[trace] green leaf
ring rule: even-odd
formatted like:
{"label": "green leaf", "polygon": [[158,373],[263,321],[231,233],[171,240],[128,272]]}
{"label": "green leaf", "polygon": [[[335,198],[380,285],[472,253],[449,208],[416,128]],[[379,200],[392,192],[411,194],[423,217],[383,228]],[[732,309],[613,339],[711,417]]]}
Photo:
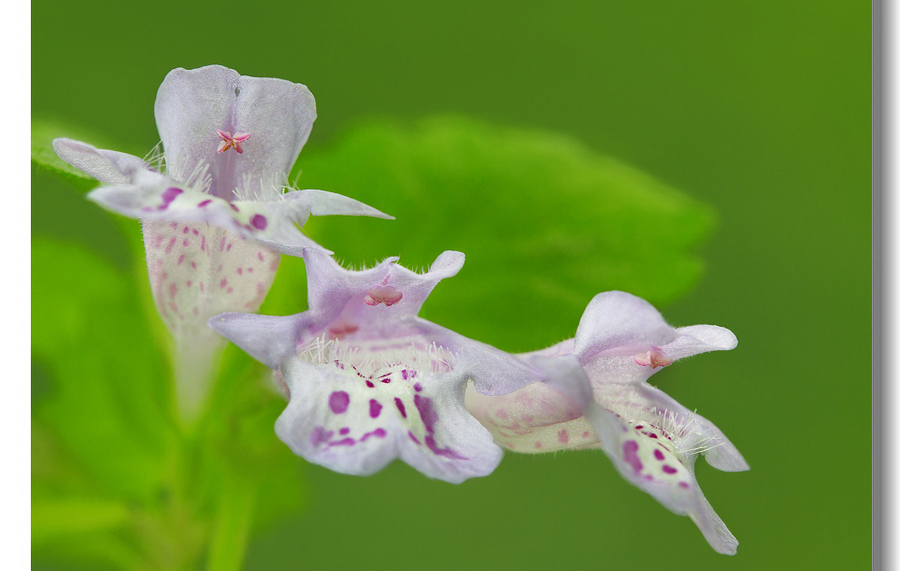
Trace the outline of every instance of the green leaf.
{"label": "green leaf", "polygon": [[144,317],[132,276],[115,270],[111,266],[80,248],[56,241],[38,238],[32,241],[32,340],[33,352],[48,386],[34,412],[36,420],[47,425],[104,490],[114,497],[121,495],[140,500],[152,500],[166,469],[164,461],[172,436],[168,399],[168,371]]}
{"label": "green leaf", "polygon": [[673,300],[698,281],[703,263],[691,252],[713,228],[712,210],[659,181],[612,158],[595,153],[570,138],[545,132],[497,127],[458,117],[437,117],[408,128],[385,122],[370,123],[349,131],[330,148],[306,151],[300,157],[300,188],[319,188],[353,197],[395,216],[397,221],[330,217],[312,218],[304,229],[346,262],[357,266],[397,254],[406,267],[426,268],[442,250],[453,249],[466,253],[466,265],[458,276],[438,288],[423,308],[423,316],[467,335],[509,350],[531,350],[572,336],[585,306],[596,293],[614,289],[626,290],[658,304]]}

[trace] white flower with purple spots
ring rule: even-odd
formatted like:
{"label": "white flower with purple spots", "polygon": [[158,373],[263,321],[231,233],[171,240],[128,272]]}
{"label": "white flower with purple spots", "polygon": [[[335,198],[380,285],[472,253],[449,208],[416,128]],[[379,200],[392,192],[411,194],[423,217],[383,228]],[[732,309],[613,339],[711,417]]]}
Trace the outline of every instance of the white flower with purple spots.
{"label": "white flower with purple spots", "polygon": [[209,320],[211,327],[283,376],[290,403],[276,422],[276,433],[293,451],[309,461],[346,474],[371,475],[398,458],[432,478],[458,483],[468,478],[490,474],[501,460],[502,451],[489,432],[465,410],[464,401],[467,382],[473,390],[492,395],[506,394],[538,380],[541,372],[511,355],[469,339],[418,317],[420,306],[441,279],[457,274],[465,259],[460,252],[444,252],[424,275],[400,267],[393,258],[365,271],[347,271],[320,250],[304,250],[309,286],[309,311],[294,316],[274,317],[229,312]]}
{"label": "white flower with purple spots", "polygon": [[701,453],[712,466],[723,471],[742,471],[750,469],[740,453],[716,426],[698,414],[690,411],[646,381],[653,373],[679,359],[704,352],[733,349],[738,341],[729,330],[707,324],[673,329],[648,302],[624,292],[609,292],[597,295],[587,307],[574,338],[537,352],[519,355],[524,362],[543,371],[546,380],[502,396],[488,396],[469,390],[466,396],[466,408],[493,434],[497,443],[509,449],[530,454],[565,449],[602,448],[629,482],[643,489],[676,514],[691,516],[715,551],[734,555],[738,542],[705,499],[694,477],[694,462]]}
{"label": "white flower with purple spots", "polygon": [[247,77],[219,65],[192,70],[176,69],[168,74],[156,95],[155,114],[164,154],[145,162],[137,157],[66,139],[54,140],[54,149],[63,160],[106,184],[87,195],[106,208],[142,220],[151,289],[159,312],[176,339],[179,401],[188,418],[196,413],[206,392],[206,382],[222,341],[205,326],[209,317],[227,311],[256,311],[269,289],[279,263],[279,252],[299,255],[303,248],[320,247],[298,230],[311,215],[345,214],[390,218],[381,212],[348,198],[316,189],[285,192],[288,174],[310,133],[316,115],[314,98],[305,86],[280,79]]}

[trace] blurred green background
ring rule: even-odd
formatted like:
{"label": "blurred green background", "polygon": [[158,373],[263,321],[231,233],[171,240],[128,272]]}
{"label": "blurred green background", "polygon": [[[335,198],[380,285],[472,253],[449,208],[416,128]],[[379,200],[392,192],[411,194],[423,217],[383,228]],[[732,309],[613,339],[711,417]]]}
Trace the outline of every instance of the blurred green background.
{"label": "blurred green background", "polygon": [[[614,156],[714,207],[719,227],[698,253],[707,265],[705,274],[688,294],[659,308],[672,324],[712,323],[729,327],[741,341],[736,351],[689,360],[652,379],[667,393],[716,422],[748,459],[751,472],[723,474],[698,461],[697,476],[707,497],[741,543],[734,559],[713,553],[689,520],[673,515],[619,477],[603,454],[583,452],[538,456],[508,454],[494,475],[455,486],[429,480],[400,463],[371,478],[352,478],[309,465],[303,469],[306,508],[252,539],[245,569],[561,569],[666,567],[701,569],[856,569],[868,567],[871,554],[871,10],[869,2],[569,2],[555,6],[533,2],[390,3],[346,2],[189,3],[165,1],[148,4],[90,1],[73,4],[32,2],[32,113],[91,129],[124,150],[142,155],[157,142],[152,109],[157,87],[169,69],[221,63],[248,75],[280,77],[307,84],[316,96],[319,116],[307,149],[313,154],[366,116],[379,115],[408,121],[448,111],[499,124],[557,131]],[[115,262],[128,256],[110,216],[81,201],[65,184],[36,173],[33,233],[79,242]]]}

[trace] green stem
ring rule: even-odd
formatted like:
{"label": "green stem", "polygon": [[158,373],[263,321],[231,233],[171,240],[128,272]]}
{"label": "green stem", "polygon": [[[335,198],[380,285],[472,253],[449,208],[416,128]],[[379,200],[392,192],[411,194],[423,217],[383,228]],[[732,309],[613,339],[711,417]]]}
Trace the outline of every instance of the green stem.
{"label": "green stem", "polygon": [[236,474],[230,473],[225,476],[221,492],[221,499],[209,546],[207,571],[240,571],[243,562],[256,501],[257,484],[249,479],[242,479]]}

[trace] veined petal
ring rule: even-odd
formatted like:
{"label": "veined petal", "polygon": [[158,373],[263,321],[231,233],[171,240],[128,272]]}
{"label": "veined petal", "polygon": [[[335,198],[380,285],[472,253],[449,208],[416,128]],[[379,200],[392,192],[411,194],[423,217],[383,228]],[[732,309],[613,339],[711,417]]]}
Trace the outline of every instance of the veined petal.
{"label": "veined petal", "polygon": [[57,138],[52,142],[54,150],[62,160],[85,173],[106,184],[119,185],[129,184],[136,172],[147,168],[142,159],[128,154],[115,151],[98,149],[86,143],[64,138]]}
{"label": "veined petal", "polygon": [[[270,181],[274,174],[282,177],[288,173],[308,137],[316,116],[314,98],[305,86],[278,79],[246,77],[222,66],[214,65],[193,70],[175,69],[168,74],[159,89],[155,106],[157,124],[163,143],[169,172],[188,174],[199,168],[208,168],[211,194],[229,200],[233,198],[233,192],[244,184],[256,185],[261,180]],[[238,137],[233,150],[219,151],[222,140],[219,131]]]}
{"label": "veined petal", "polygon": [[334,343],[317,349],[315,353],[286,359],[282,365],[282,372],[290,392],[290,403],[276,423],[276,433],[294,452],[312,462],[339,472],[358,475],[373,474],[398,457],[429,477],[456,483],[493,472],[503,453],[493,442],[489,433],[468,414],[462,404],[465,377],[455,373],[443,354],[436,363],[431,354],[411,348],[398,360],[368,361]]}

